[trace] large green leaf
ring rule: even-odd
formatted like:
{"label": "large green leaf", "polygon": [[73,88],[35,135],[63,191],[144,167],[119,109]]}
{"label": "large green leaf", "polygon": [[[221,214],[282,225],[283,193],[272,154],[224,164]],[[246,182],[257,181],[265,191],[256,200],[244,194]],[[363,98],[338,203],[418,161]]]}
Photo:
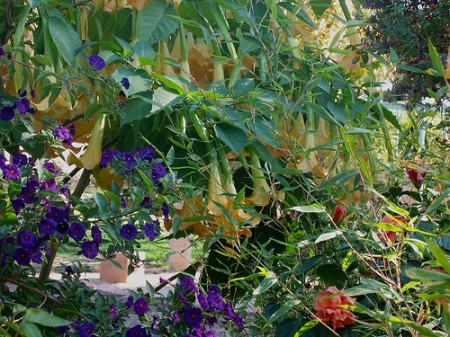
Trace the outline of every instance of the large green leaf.
{"label": "large green leaf", "polygon": [[134,70],[129,68],[122,67],[117,69],[112,75],[112,77],[117,83],[121,83],[122,79],[126,78],[129,80],[130,86],[128,89],[122,88],[122,89],[127,97],[140,92],[144,92],[150,90],[153,82],[149,75],[145,70],[141,69]]}
{"label": "large green leaf", "polygon": [[322,16],[327,9],[331,7],[332,3],[332,0],[310,0],[310,5],[315,15],[318,17]]}
{"label": "large green leaf", "polygon": [[242,150],[248,143],[248,139],[246,134],[240,129],[230,125],[224,123],[220,123],[215,126],[215,130],[217,137],[221,140],[233,151],[239,155]]}
{"label": "large green leaf", "polygon": [[25,320],[28,322],[50,327],[56,327],[69,325],[71,322],[51,314],[46,311],[39,309],[29,308],[26,313]]}
{"label": "large green leaf", "polygon": [[152,96],[153,96],[151,92],[145,92],[134,96],[133,98],[129,99],[125,102],[123,111],[120,116],[121,125],[128,124],[146,117],[150,115],[152,108]]}
{"label": "large green leaf", "polygon": [[82,43],[80,38],[73,28],[58,10],[54,9],[47,10],[48,17],[49,31],[54,43],[54,44],[64,59],[69,65],[74,66],[75,64],[75,57],[82,47]]}
{"label": "large green leaf", "polygon": [[154,0],[142,9],[144,10],[138,12],[137,21],[137,39],[147,41],[151,44],[158,42],[164,39],[175,32],[179,26],[178,21],[172,16],[176,16],[176,11],[172,4],[168,3],[164,0]]}

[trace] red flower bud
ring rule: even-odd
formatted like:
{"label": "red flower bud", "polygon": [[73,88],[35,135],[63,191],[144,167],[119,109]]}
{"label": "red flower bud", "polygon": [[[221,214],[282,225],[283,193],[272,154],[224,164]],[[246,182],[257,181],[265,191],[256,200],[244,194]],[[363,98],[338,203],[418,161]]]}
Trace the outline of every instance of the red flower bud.
{"label": "red flower bud", "polygon": [[332,219],[336,224],[342,222],[344,218],[345,218],[347,214],[347,210],[344,206],[340,205],[336,205],[332,213]]}
{"label": "red flower bud", "polygon": [[425,178],[426,174],[426,172],[420,172],[415,169],[408,167],[406,167],[406,170],[408,177],[417,189],[419,189],[423,182]]}

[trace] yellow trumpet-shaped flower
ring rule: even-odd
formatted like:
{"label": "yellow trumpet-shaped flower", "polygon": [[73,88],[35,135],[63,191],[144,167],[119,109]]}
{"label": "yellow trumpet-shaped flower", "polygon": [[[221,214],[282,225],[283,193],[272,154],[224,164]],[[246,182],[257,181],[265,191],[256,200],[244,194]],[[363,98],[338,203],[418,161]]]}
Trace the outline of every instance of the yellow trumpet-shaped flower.
{"label": "yellow trumpet-shaped flower", "polygon": [[90,170],[97,166],[100,161],[102,150],[102,146],[103,134],[105,125],[106,115],[104,114],[100,114],[92,132],[90,140],[87,149],[83,155],[78,159],[83,167]]}

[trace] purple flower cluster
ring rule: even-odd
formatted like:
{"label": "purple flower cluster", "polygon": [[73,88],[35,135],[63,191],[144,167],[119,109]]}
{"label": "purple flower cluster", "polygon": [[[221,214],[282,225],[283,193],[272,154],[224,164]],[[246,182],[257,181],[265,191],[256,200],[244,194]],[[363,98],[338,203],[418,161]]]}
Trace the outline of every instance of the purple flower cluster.
{"label": "purple flower cluster", "polygon": [[145,234],[148,238],[150,241],[154,241],[159,235],[161,230],[160,226],[160,222],[157,220],[153,220],[155,221],[145,223],[144,228]]}
{"label": "purple flower cluster", "polygon": [[95,69],[99,71],[99,70],[103,69],[106,65],[106,64],[103,58],[96,54],[92,54],[89,58],[89,64]]}
{"label": "purple flower cluster", "polygon": [[0,119],[3,121],[9,121],[13,119],[18,112],[19,115],[34,114],[35,112],[34,108],[31,106],[30,99],[26,98],[27,92],[23,90],[23,92],[19,90],[19,94],[17,100],[13,103],[8,104],[0,98],[0,104],[4,105],[0,110]]}
{"label": "purple flower cluster", "polygon": [[68,128],[62,125],[58,126],[55,130],[55,136],[65,144],[71,146],[74,140],[75,132],[75,128],[73,124]]}

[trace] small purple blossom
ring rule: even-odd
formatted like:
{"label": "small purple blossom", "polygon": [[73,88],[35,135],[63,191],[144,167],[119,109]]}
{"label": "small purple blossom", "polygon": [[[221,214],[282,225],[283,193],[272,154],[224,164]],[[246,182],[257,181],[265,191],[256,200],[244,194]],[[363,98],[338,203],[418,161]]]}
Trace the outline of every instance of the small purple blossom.
{"label": "small purple blossom", "polygon": [[145,235],[149,238],[150,241],[154,241],[157,236],[159,236],[160,232],[160,224],[158,220],[154,220],[154,221],[149,223],[145,223],[144,228]]}
{"label": "small purple blossom", "polygon": [[43,190],[45,190],[53,192],[57,192],[59,188],[57,183],[55,179],[53,178],[51,178],[46,181],[42,183],[41,188]]}
{"label": "small purple blossom", "polygon": [[15,117],[14,108],[10,106],[5,106],[1,109],[0,110],[0,119],[3,121],[9,121],[13,119]]}
{"label": "small purple blossom", "polygon": [[165,219],[168,220],[169,220],[169,207],[167,203],[163,202],[161,206],[161,210]]}
{"label": "small purple blossom", "polygon": [[33,263],[40,264],[42,263],[42,254],[40,250],[35,248],[36,249],[29,250],[29,252],[30,258]]}
{"label": "small purple blossom", "polygon": [[20,247],[16,249],[14,253],[14,258],[19,265],[29,265],[31,261],[31,258],[29,253],[27,249],[22,247]]}
{"label": "small purple blossom", "polygon": [[195,327],[196,327],[200,326],[203,320],[203,316],[202,312],[199,308],[193,307],[185,307],[183,310],[183,317],[186,323],[187,323]]}
{"label": "small purple blossom", "polygon": [[63,221],[58,223],[57,222],[56,231],[61,234],[62,234],[66,233],[69,229],[69,225],[67,221]]}
{"label": "small purple blossom", "polygon": [[136,300],[133,305],[133,309],[136,315],[141,316],[146,314],[149,308],[148,303],[146,299],[142,297]]}
{"label": "small purple blossom", "polygon": [[130,240],[134,239],[138,236],[138,232],[136,226],[133,224],[128,223],[128,224],[123,225],[120,230],[120,233],[122,237],[128,240]]}
{"label": "small purple blossom", "polygon": [[200,306],[203,310],[208,310],[209,306],[209,304],[206,295],[202,293],[199,293],[197,296],[197,300]]}
{"label": "small purple blossom", "polygon": [[156,152],[155,148],[151,145],[149,145],[143,148],[137,148],[137,157],[143,160],[145,160],[152,161],[155,157]]}
{"label": "small purple blossom", "polygon": [[31,109],[30,102],[25,96],[18,101],[16,103],[16,108],[19,112],[19,113],[23,115],[27,114],[30,110]]}
{"label": "small purple blossom", "polygon": [[9,180],[16,180],[20,178],[21,176],[21,171],[19,166],[14,164],[7,164],[3,167],[2,171],[3,170],[4,177]]}
{"label": "small purple blossom", "polygon": [[71,145],[74,140],[72,135],[71,134],[69,129],[62,125],[60,125],[54,131],[57,138],[59,139],[64,143]]}
{"label": "small purple blossom", "polygon": [[129,296],[128,297],[125,303],[127,308],[127,309],[131,309],[133,306],[134,300],[132,296],[131,295]]}
{"label": "small purple blossom", "polygon": [[131,166],[137,165],[136,164],[136,160],[134,155],[135,154],[127,152],[129,153],[123,153],[122,157],[124,162],[128,165]]}
{"label": "small purple blossom", "polygon": [[103,58],[96,54],[92,54],[89,58],[89,64],[98,71],[102,69],[106,66],[106,64]]}
{"label": "small purple blossom", "polygon": [[0,57],[3,56],[5,56],[7,54],[6,51],[5,51],[3,46],[0,46]]}
{"label": "small purple blossom", "polygon": [[97,243],[101,243],[103,241],[102,232],[100,228],[96,225],[93,225],[91,229],[91,234],[93,241]]}
{"label": "small purple blossom", "polygon": [[110,303],[109,306],[109,313],[111,317],[113,320],[117,320],[118,318],[118,312],[116,306],[115,307],[114,303]]}
{"label": "small purple blossom", "polygon": [[99,246],[97,242],[91,241],[86,241],[82,243],[81,247],[83,255],[89,259],[93,259],[98,255],[99,251]]}
{"label": "small purple blossom", "polygon": [[100,162],[99,163],[99,167],[102,168],[106,167],[109,163],[111,163],[114,159],[120,155],[120,151],[111,148],[107,148],[109,149],[104,150],[101,156]]}
{"label": "small purple blossom", "polygon": [[52,235],[56,230],[56,226],[57,226],[56,222],[52,219],[48,218],[43,218],[38,225],[39,232],[43,235]]}
{"label": "small purple blossom", "polygon": [[12,200],[11,203],[14,210],[16,214],[22,209],[25,207],[25,202],[23,198],[22,197],[18,197],[18,198]]}
{"label": "small purple blossom", "polygon": [[148,335],[145,329],[140,325],[135,325],[127,330],[125,336],[126,337],[147,337]]}
{"label": "small purple blossom", "polygon": [[17,236],[17,241],[20,246],[24,248],[34,248],[38,245],[38,240],[36,236],[33,232],[26,230],[22,230],[24,231],[19,232]]}
{"label": "small purple blossom", "polygon": [[154,181],[157,181],[162,178],[168,173],[164,164],[160,162],[160,163],[155,164],[155,165],[152,170],[152,177]]}
{"label": "small purple blossom", "polygon": [[93,323],[89,322],[85,322],[79,326],[78,331],[79,337],[88,337],[92,336],[95,330],[95,326]]}
{"label": "small purple blossom", "polygon": [[25,166],[29,163],[28,158],[25,154],[19,153],[15,153],[12,159],[12,163],[21,167]]}
{"label": "small purple blossom", "polygon": [[56,173],[57,171],[57,170],[53,162],[45,162],[43,165],[44,169],[45,169],[51,173]]}
{"label": "small purple blossom", "polygon": [[69,221],[69,217],[70,205],[68,204],[63,207],[53,206],[49,206],[47,210],[47,214],[46,217],[54,219],[57,223],[60,223]]}
{"label": "small purple blossom", "polygon": [[193,277],[187,276],[182,276],[180,279],[180,284],[185,293],[198,292],[198,288]]}
{"label": "small purple blossom", "polygon": [[127,90],[130,88],[130,83],[128,78],[127,77],[123,77],[121,81],[120,82],[126,91]]}
{"label": "small purple blossom", "polygon": [[86,229],[85,229],[84,225],[78,222],[73,222],[70,226],[68,232],[69,236],[74,240],[78,242],[82,240],[84,237],[86,233]]}

